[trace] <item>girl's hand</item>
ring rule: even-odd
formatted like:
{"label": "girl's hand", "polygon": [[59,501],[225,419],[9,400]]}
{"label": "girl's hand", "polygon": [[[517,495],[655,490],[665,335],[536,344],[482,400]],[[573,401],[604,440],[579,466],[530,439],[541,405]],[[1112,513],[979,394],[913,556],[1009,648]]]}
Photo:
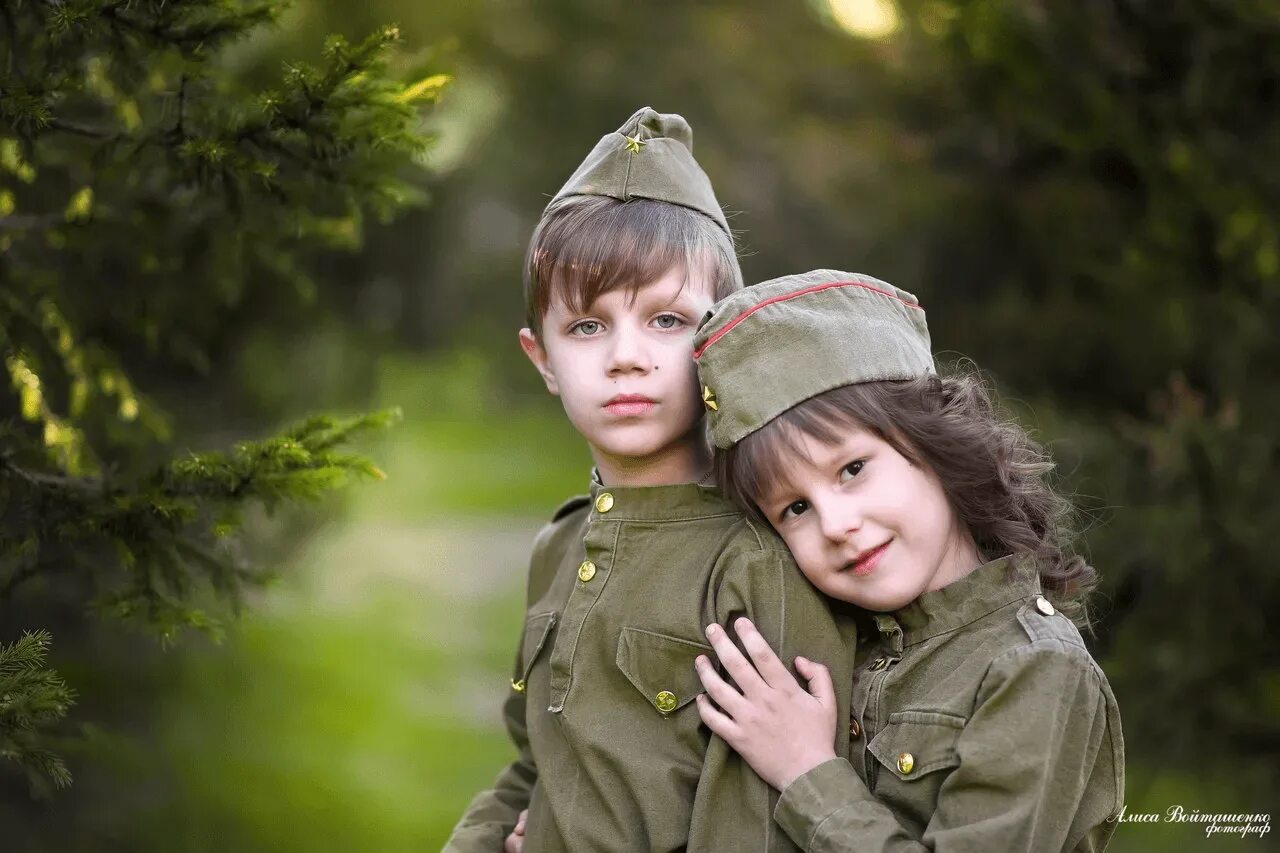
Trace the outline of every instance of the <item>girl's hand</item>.
{"label": "girl's hand", "polygon": [[[734,623],[737,633],[752,660],[747,661],[719,625],[708,626],[706,633],[719,659],[740,689],[736,689],[717,674],[706,656],[696,658],[697,672],[707,692],[695,697],[701,717],[708,727],[741,754],[762,779],[779,790],[818,765],[836,757],[834,749],[837,712],[837,704],[828,668],[799,656],[795,659],[796,667],[809,683],[808,691],[802,688],[748,619],[742,617]],[[721,707],[718,711],[707,698],[707,693]]]}
{"label": "girl's hand", "polygon": [[523,844],[528,813],[527,808],[519,814],[517,823],[512,833],[508,835],[504,842],[504,853],[522,853]]}

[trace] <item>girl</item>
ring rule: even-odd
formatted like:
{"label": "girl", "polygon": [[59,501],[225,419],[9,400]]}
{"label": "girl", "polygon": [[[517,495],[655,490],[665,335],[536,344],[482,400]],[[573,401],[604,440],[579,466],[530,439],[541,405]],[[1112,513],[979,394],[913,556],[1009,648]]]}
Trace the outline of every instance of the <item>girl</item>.
{"label": "girl", "polygon": [[[1092,851],[1106,847],[1123,800],[1123,748],[1118,710],[1107,680],[1083,643],[1077,624],[1087,625],[1084,597],[1097,578],[1092,568],[1068,550],[1067,504],[1043,479],[1052,465],[1020,427],[1000,420],[978,379],[935,376],[924,312],[912,295],[871,277],[822,270],[753,286],[718,303],[700,329],[695,344],[720,483],[728,495],[780,533],[807,578],[825,594],[860,609],[868,640],[858,650],[849,720],[838,720],[830,674],[819,662],[795,658],[806,691],[745,618],[734,624],[747,656],[714,624],[706,632],[731,684],[702,656],[695,665],[707,693],[696,698],[706,726],[739,751],[764,780],[783,792],[773,817],[805,850]],[[838,755],[833,746],[837,724],[849,727],[849,754]]]}

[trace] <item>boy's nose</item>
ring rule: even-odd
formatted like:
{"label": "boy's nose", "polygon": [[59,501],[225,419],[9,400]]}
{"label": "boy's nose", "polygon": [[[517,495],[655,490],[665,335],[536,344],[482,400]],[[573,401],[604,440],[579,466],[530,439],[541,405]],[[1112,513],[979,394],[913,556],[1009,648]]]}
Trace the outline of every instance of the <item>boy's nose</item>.
{"label": "boy's nose", "polygon": [[630,371],[647,372],[652,366],[652,359],[640,333],[623,328],[616,333],[610,355],[609,371],[611,375]]}

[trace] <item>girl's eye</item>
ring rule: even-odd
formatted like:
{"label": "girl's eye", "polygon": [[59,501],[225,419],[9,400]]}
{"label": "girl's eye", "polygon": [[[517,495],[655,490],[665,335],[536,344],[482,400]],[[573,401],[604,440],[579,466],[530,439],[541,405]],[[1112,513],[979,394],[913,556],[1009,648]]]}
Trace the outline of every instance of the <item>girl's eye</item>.
{"label": "girl's eye", "polygon": [[656,317],[653,321],[658,328],[665,329],[673,329],[683,324],[683,320],[679,316],[672,314],[663,314]]}
{"label": "girl's eye", "polygon": [[603,325],[597,321],[591,320],[584,320],[574,325],[570,330],[570,334],[585,336],[591,336],[597,334]]}
{"label": "girl's eye", "polygon": [[802,500],[798,500],[786,506],[782,511],[779,519],[784,521],[790,518],[798,516],[804,513],[809,507],[807,502]]}
{"label": "girl's eye", "polygon": [[840,476],[841,481],[847,481],[858,475],[865,465],[865,460],[857,460],[848,464],[841,469]]}

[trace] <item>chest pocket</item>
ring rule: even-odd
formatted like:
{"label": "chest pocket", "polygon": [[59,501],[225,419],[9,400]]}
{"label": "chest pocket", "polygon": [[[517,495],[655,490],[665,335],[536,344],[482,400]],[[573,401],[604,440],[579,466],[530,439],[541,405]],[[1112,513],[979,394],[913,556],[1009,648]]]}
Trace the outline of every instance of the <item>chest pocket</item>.
{"label": "chest pocket", "polygon": [[556,624],[557,615],[554,611],[528,616],[521,646],[518,670],[512,682],[512,687],[518,692],[523,692],[535,661],[546,644]]}
{"label": "chest pocket", "polygon": [[714,652],[710,646],[637,628],[623,627],[619,637],[616,664],[623,674],[657,712],[666,715],[680,710],[704,690],[695,670],[694,661],[699,654],[706,654],[714,660]]}
{"label": "chest pocket", "polygon": [[[946,774],[936,772],[960,765],[960,754],[956,752],[956,743],[965,724],[964,717],[930,711],[899,711],[888,716],[888,722],[866,747],[882,768],[877,775],[883,781],[885,771],[898,781],[907,785],[919,785],[930,790],[935,798]],[[924,789],[917,793],[928,797]]]}

